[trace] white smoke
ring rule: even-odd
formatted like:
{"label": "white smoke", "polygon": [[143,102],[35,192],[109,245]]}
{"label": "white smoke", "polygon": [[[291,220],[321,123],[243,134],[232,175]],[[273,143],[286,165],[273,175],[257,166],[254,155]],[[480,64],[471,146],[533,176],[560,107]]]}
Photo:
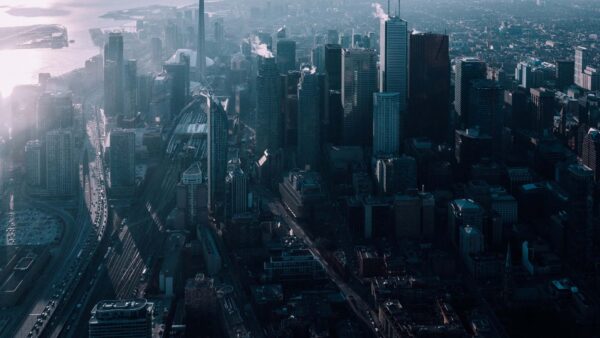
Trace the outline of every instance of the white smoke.
{"label": "white smoke", "polygon": [[373,16],[380,19],[381,20],[386,21],[389,19],[389,15],[385,13],[385,11],[379,3],[372,3],[372,5],[370,5],[374,8],[375,12],[374,11]]}
{"label": "white smoke", "polygon": [[252,52],[255,54],[265,58],[270,58],[274,57],[273,53],[269,50],[267,45],[263,43],[261,43],[258,37],[254,36],[254,37],[249,39],[252,48]]}
{"label": "white smoke", "polygon": [[312,74],[316,74],[317,72],[317,67],[313,65],[304,64],[306,65],[302,65],[301,71],[303,72],[301,73]]}

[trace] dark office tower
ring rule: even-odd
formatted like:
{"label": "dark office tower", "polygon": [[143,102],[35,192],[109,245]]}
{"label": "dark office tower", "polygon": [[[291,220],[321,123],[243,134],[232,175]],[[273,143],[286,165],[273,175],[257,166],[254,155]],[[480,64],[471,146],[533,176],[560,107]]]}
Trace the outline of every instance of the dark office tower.
{"label": "dark office tower", "polygon": [[129,300],[121,300],[101,301],[95,305],[91,312],[91,317],[89,321],[89,338],[96,338],[107,337],[116,338],[123,338],[127,337],[132,338],[148,338],[152,337],[152,318],[153,304],[149,303],[144,299],[133,299]]}
{"label": "dark office tower", "polygon": [[559,90],[563,90],[569,86],[574,85],[575,73],[575,62],[571,60],[558,60],[556,63],[556,85]]}
{"label": "dark office tower", "polygon": [[152,73],[138,75],[137,81],[137,109],[141,112],[144,118],[149,113],[150,107],[151,96],[154,79]]}
{"label": "dark office tower", "polygon": [[41,187],[45,180],[44,176],[45,172],[44,159],[44,153],[42,150],[43,143],[38,140],[31,140],[26,143],[25,150],[25,158],[26,178],[27,184],[33,187]]}
{"label": "dark office tower", "polygon": [[110,132],[110,148],[109,152],[110,170],[110,180],[109,180],[111,188],[130,187],[135,185],[135,133],[133,130],[117,129]]}
{"label": "dark office tower", "polygon": [[377,55],[374,50],[362,49],[344,49],[342,57],[342,102],[344,109],[344,144],[349,145],[370,146],[372,142],[372,129],[371,129],[373,118],[373,93],[377,91]]}
{"label": "dark office tower", "polygon": [[474,164],[479,163],[484,158],[488,158],[492,156],[493,142],[492,137],[486,134],[480,133],[478,129],[474,128],[475,129],[457,130],[455,132],[455,158],[458,164],[465,168],[467,168]]}
{"label": "dark office tower", "polygon": [[54,93],[43,93],[38,100],[37,114],[36,119],[37,128],[39,137],[43,138],[46,132],[56,129],[65,128],[70,128],[73,126],[74,112],[71,93],[67,92],[58,92]]}
{"label": "dark office tower", "polygon": [[229,212],[229,215],[233,216],[239,214],[244,213],[248,211],[248,180],[247,176],[239,166],[238,164],[234,169],[230,171],[226,179],[228,187],[229,197],[229,204],[228,208]]}
{"label": "dark office tower", "polygon": [[286,94],[285,98],[286,102],[285,105],[284,130],[284,145],[295,149],[298,137],[298,85],[300,81],[301,73],[300,71],[294,71],[288,73],[285,77],[285,84]]}
{"label": "dark office tower", "polygon": [[327,39],[327,43],[330,44],[339,44],[339,32],[336,30],[328,30]]}
{"label": "dark office tower", "polygon": [[373,136],[373,156],[388,155],[398,155],[400,151],[400,142],[401,138],[400,131],[401,124],[400,120],[399,101],[399,93],[374,93],[373,96],[374,105],[372,130]]}
{"label": "dark office tower", "polygon": [[124,79],[123,72],[124,68],[123,49],[123,37],[121,33],[110,33],[108,42],[104,48],[104,104],[105,114],[108,116],[115,116],[122,114],[124,105]]}
{"label": "dark office tower", "polygon": [[125,73],[124,82],[124,87],[125,91],[124,96],[124,116],[130,118],[134,117],[137,113],[137,60],[128,60],[125,62],[124,75]]}
{"label": "dark office tower", "polygon": [[554,121],[555,94],[553,91],[543,88],[532,88],[530,90],[531,96],[533,129],[539,133],[546,131],[552,132]]}
{"label": "dark office tower", "polygon": [[206,216],[205,212],[207,206],[205,185],[203,185],[203,175],[200,162],[194,162],[182,175],[181,183],[185,186],[186,194],[185,203],[186,201],[186,217],[188,225],[194,226],[198,224],[201,220],[202,215]]}
{"label": "dark office tower", "polygon": [[257,87],[256,92],[257,97],[255,131],[256,129],[256,155],[260,157],[268,149],[272,151],[278,150],[282,145],[282,104],[281,81],[278,69],[274,58],[267,58],[259,57],[259,65],[258,76],[256,82]]}
{"label": "dark office tower", "polygon": [[476,58],[466,58],[459,58],[456,63],[455,92],[455,99],[454,103],[456,112],[460,120],[459,124],[463,125],[468,121],[469,109],[469,98],[471,83],[474,80],[485,79],[487,70],[486,64],[482,61]]}
{"label": "dark office tower", "polygon": [[319,94],[319,103],[318,101],[320,112],[319,111],[320,121],[320,148],[322,149],[324,144],[329,138],[328,134],[329,128],[329,119],[330,121],[329,112],[329,85],[328,76],[323,73],[317,73],[320,93]]}
{"label": "dark office tower", "polygon": [[330,90],[341,91],[342,71],[342,47],[338,44],[326,44],[325,47],[325,72],[329,78],[329,82]]}
{"label": "dark office tower", "polygon": [[579,164],[573,164],[568,167],[565,176],[565,181],[562,185],[568,195],[568,205],[567,209],[568,217],[568,227],[566,233],[566,243],[567,253],[572,262],[577,264],[586,265],[593,261],[594,241],[593,200],[592,196],[594,175],[593,171],[585,165]]}
{"label": "dark office tower", "polygon": [[162,64],[163,60],[163,50],[162,41],[161,39],[157,37],[153,37],[151,40],[151,61],[154,68],[157,68]]}
{"label": "dark office tower", "polygon": [[334,145],[339,145],[342,143],[343,131],[344,111],[341,98],[341,93],[337,91],[330,90],[328,104],[329,102],[329,121],[328,125],[329,129],[327,133],[328,141]]}
{"label": "dark office tower", "polygon": [[277,64],[280,73],[285,74],[289,71],[296,69],[296,42],[292,40],[282,39],[277,42]]}
{"label": "dark office tower", "polygon": [[171,96],[170,94],[171,102],[171,113],[174,117],[178,115],[184,107],[189,96],[190,85],[189,72],[189,61],[182,53],[182,60],[178,63],[170,63],[163,66],[164,71],[171,77],[172,81]]}
{"label": "dark office tower", "polygon": [[209,212],[215,214],[222,208],[224,202],[226,187],[225,179],[227,172],[227,163],[228,145],[227,141],[228,129],[228,122],[226,114],[221,105],[208,96],[205,96],[206,102],[207,123],[208,133],[207,132],[208,154],[207,164],[208,170],[208,206]]}
{"label": "dark office tower", "polygon": [[406,109],[408,90],[408,52],[409,36],[407,22],[395,16],[385,20],[381,20],[380,45],[380,91],[385,92],[396,92],[400,94],[400,111],[405,113]]}
{"label": "dark office tower", "polygon": [[509,108],[509,112],[512,123],[511,127],[515,129],[530,129],[531,121],[530,122],[529,104],[528,100],[530,95],[528,91],[523,87],[519,86],[514,90],[505,92],[505,102]]}
{"label": "dark office tower", "polygon": [[51,131],[46,134],[46,185],[48,192],[51,196],[68,196],[74,194],[75,174],[75,163],[73,157],[74,148],[71,131],[61,129]]}
{"label": "dark office tower", "polygon": [[320,153],[320,116],[319,97],[321,90],[319,87],[319,79],[317,74],[306,68],[302,70],[302,74],[298,88],[298,123],[297,146],[297,166],[301,168],[308,166],[314,170],[318,169]]}
{"label": "dark office tower", "polygon": [[449,137],[450,73],[449,44],[447,35],[427,33],[419,33],[410,35],[409,76],[409,107],[406,122],[406,130],[409,137],[427,137],[438,142],[447,142]]}
{"label": "dark office tower", "polygon": [[590,128],[583,140],[582,151],[582,155],[581,157],[582,163],[592,169],[594,173],[594,177],[596,182],[600,182],[600,131],[594,128]]}
{"label": "dark office tower", "polygon": [[204,76],[205,72],[206,62],[205,37],[205,23],[204,21],[205,17],[204,0],[199,0],[198,25],[198,32],[196,62],[196,66],[197,78],[200,79]]}
{"label": "dark office tower", "polygon": [[478,128],[481,133],[489,135],[493,137],[495,141],[499,141],[500,133],[504,125],[503,110],[503,91],[498,83],[494,81],[485,79],[487,80],[478,80],[472,81],[469,97],[469,114],[466,123],[466,128]]}
{"label": "dark office tower", "polygon": [[326,72],[325,65],[325,49],[324,45],[318,45],[312,49],[311,54],[311,63],[316,67],[318,72],[324,73]]}

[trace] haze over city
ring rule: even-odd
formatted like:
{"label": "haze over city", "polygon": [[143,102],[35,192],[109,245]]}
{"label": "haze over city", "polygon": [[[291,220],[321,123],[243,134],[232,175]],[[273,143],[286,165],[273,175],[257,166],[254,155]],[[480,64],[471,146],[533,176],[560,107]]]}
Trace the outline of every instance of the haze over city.
{"label": "haze over city", "polygon": [[91,337],[309,338],[344,337],[600,337],[600,8],[596,0],[201,0],[0,0],[0,337]]}

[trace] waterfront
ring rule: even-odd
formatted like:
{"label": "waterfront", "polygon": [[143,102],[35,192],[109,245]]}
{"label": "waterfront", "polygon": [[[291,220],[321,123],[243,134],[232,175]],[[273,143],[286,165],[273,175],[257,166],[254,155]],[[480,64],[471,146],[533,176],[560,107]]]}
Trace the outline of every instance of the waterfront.
{"label": "waterfront", "polygon": [[[97,3],[87,0],[0,0],[0,27],[9,27],[42,24],[61,24],[67,28],[70,40],[75,40],[68,48],[56,49],[32,49],[0,50],[0,96],[8,96],[16,85],[36,83],[38,73],[49,73],[56,76],[66,73],[74,69],[82,67],[87,59],[100,53],[100,49],[93,44],[89,34],[89,28],[114,29],[127,29],[135,26],[134,22],[99,18],[108,11],[153,5],[152,1],[132,0],[125,2],[117,0],[107,0]],[[168,5],[177,6],[189,5],[191,0],[170,0]]]}

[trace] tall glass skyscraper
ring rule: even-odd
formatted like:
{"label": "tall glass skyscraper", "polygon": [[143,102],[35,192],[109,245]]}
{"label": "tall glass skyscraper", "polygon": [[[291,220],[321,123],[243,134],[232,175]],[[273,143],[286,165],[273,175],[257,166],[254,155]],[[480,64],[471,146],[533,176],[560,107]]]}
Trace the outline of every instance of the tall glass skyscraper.
{"label": "tall glass skyscraper", "polygon": [[205,95],[206,102],[205,107],[208,123],[208,133],[207,137],[208,149],[208,157],[207,161],[208,171],[208,204],[209,212],[214,213],[218,212],[219,208],[224,202],[226,188],[227,160],[228,145],[227,141],[228,129],[228,120],[225,112],[222,107],[209,96]]}
{"label": "tall glass skyscraper", "polygon": [[308,165],[312,169],[317,169],[320,156],[320,111],[319,102],[320,88],[318,75],[309,69],[303,69],[302,74],[298,88],[298,125],[297,148],[297,166],[303,168]]}
{"label": "tall glass skyscraper", "polygon": [[381,20],[380,51],[380,91],[385,92],[396,92],[400,94],[400,110],[405,111],[406,107],[408,88],[408,46],[409,42],[408,23],[397,16],[393,16],[386,20]]}
{"label": "tall glass skyscraper", "polygon": [[380,155],[395,155],[399,154],[400,148],[400,141],[401,137],[400,132],[401,125],[399,105],[400,99],[400,93],[373,93],[373,103],[374,107],[373,114],[373,153],[375,156]]}
{"label": "tall glass skyscraper", "polygon": [[267,149],[275,151],[281,147],[282,139],[282,102],[280,88],[280,77],[277,65],[274,58],[267,58],[259,57],[259,67],[258,76],[256,82],[257,87],[256,130],[256,153],[260,155]]}

